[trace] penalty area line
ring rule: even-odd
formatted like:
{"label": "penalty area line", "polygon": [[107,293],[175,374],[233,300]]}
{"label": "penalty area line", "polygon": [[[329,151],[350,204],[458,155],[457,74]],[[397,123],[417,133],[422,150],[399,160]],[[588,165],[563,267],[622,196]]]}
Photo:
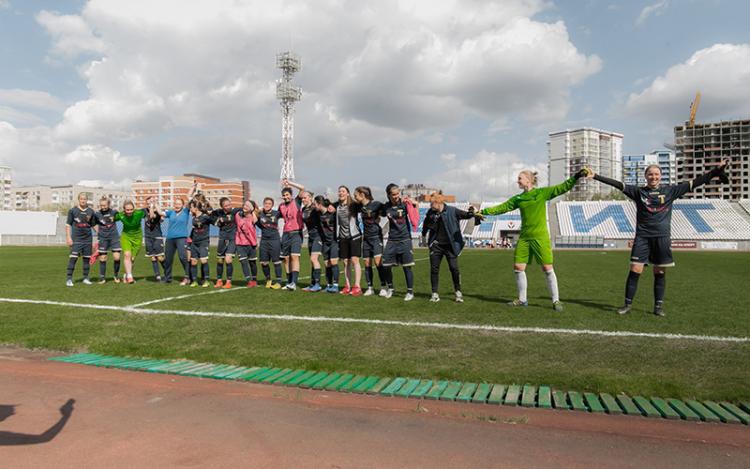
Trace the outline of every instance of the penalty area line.
{"label": "penalty area line", "polygon": [[230,291],[239,290],[243,289],[243,287],[233,287],[230,289],[215,289],[208,291],[197,293],[193,293],[180,295],[176,296],[157,299],[135,304],[126,306],[126,308],[137,308],[158,303],[200,296],[214,294],[225,293]]}
{"label": "penalty area line", "polygon": [[750,337],[698,335],[671,333],[658,333],[627,331],[615,331],[556,328],[504,326],[408,321],[339,317],[313,316],[302,316],[283,314],[278,315],[257,313],[238,313],[148,309],[138,307],[86,304],[45,300],[39,300],[12,298],[0,298],[0,302],[11,303],[63,306],[99,310],[116,311],[147,315],[169,315],[203,317],[212,317],[285,321],[295,321],[347,323],[438,329],[455,330],[484,331],[491,332],[566,335],[579,336],[583,335],[603,337],[641,338],[694,341],[699,342],[744,343],[750,343]]}

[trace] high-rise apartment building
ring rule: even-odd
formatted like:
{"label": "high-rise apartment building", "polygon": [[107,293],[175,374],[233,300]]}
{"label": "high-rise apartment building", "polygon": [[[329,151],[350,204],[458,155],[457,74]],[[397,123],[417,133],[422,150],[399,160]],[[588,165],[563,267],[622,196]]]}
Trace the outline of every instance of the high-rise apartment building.
{"label": "high-rise apartment building", "polygon": [[[548,166],[549,184],[558,184],[573,175],[585,166],[590,166],[596,173],[615,179],[620,179],[622,175],[622,150],[623,134],[592,128],[587,127],[578,129],[550,133],[548,143]],[[598,196],[605,196],[611,192],[611,188],[590,180],[582,180],[568,193],[567,198],[571,200],[589,200]]]}

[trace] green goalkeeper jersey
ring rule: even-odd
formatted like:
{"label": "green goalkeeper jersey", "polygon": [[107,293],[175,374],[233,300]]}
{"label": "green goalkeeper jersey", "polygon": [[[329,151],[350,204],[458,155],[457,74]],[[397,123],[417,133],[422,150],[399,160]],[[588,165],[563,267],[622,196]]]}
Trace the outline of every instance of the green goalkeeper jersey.
{"label": "green goalkeeper jersey", "polygon": [[117,212],[115,219],[117,221],[121,221],[123,226],[122,235],[132,238],[139,239],[139,241],[142,236],[141,222],[146,216],[146,212],[142,209],[135,209],[132,215],[128,216],[123,212]]}
{"label": "green goalkeeper jersey", "polygon": [[520,235],[520,239],[535,239],[548,238],[546,202],[571,190],[577,181],[576,177],[571,177],[562,183],[554,186],[537,188],[517,195],[497,206],[484,209],[480,212],[484,215],[499,215],[516,209],[520,209],[522,224]]}

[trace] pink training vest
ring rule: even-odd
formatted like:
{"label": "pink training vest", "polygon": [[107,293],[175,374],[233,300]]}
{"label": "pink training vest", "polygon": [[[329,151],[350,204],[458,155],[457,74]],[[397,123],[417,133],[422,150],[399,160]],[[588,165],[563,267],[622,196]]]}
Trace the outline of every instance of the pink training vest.
{"label": "pink training vest", "polygon": [[279,210],[284,220],[283,232],[298,231],[302,230],[303,223],[302,212],[297,202],[299,199],[294,198],[289,204],[280,203]]}
{"label": "pink training vest", "polygon": [[235,238],[236,245],[248,246],[257,246],[257,237],[256,228],[252,217],[242,217],[239,211],[235,216],[237,228]]}

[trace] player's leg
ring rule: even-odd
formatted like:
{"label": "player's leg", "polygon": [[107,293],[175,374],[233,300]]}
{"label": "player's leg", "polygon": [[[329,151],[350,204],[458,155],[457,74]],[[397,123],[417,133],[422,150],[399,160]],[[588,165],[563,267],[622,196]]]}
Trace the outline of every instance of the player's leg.
{"label": "player's leg", "polygon": [[121,256],[122,252],[119,242],[118,244],[117,250],[113,250],[112,254],[113,260],[114,275],[114,279],[115,283],[120,283],[119,275],[121,267]]}
{"label": "player's leg", "polygon": [[180,284],[183,285],[189,284],[190,280],[190,272],[189,251],[187,247],[187,238],[177,238],[175,239],[177,254],[183,269],[184,273],[184,277]]}
{"label": "player's leg", "polygon": [[350,245],[351,239],[344,238],[339,240],[338,247],[339,245],[339,254],[340,260],[343,264],[344,283],[345,287],[341,289],[340,293],[346,295],[350,293],[351,284],[350,281],[350,264],[349,260],[350,254]]}
{"label": "player's leg", "polygon": [[166,239],[165,242],[164,270],[164,279],[166,283],[171,283],[172,279],[172,272],[173,266],[174,256],[177,250],[176,245],[176,239]]}
{"label": "player's leg", "polygon": [[99,254],[98,258],[99,264],[99,283],[102,284],[106,283],[106,271],[107,257],[107,253],[110,248],[109,244],[107,239],[99,239],[99,245],[98,250]]}
{"label": "player's leg", "polygon": [[461,283],[459,267],[458,262],[458,256],[449,251],[445,253],[445,254],[451,275],[452,280],[455,294],[455,301],[459,303],[463,303],[463,297],[461,289]]}
{"label": "player's leg", "polygon": [[271,287],[273,289],[280,289],[282,280],[282,273],[281,256],[280,258],[281,250],[281,244],[280,240],[275,240],[270,243],[271,249],[271,261],[274,266],[274,270],[276,281]]}
{"label": "player's leg", "polygon": [[[156,257],[162,270],[166,272],[165,249],[164,243],[165,239],[160,237],[156,239],[155,246],[155,250],[157,254]],[[165,277],[161,277],[159,281],[164,281]]]}
{"label": "player's leg", "polygon": [[396,243],[390,240],[385,244],[382,262],[387,288],[385,298],[391,298],[394,292],[393,275],[393,267],[397,262],[397,256]]}
{"label": "player's leg", "polygon": [[528,306],[527,289],[528,285],[525,271],[530,259],[530,250],[529,241],[525,239],[519,239],[516,246],[514,254],[514,274],[517,286],[518,298],[508,303],[511,306]]}
{"label": "player's leg", "polygon": [[89,278],[90,272],[90,268],[91,264],[90,261],[92,254],[92,247],[91,242],[87,242],[89,243],[84,243],[81,248],[82,256],[83,279],[83,283],[88,285],[92,284]]}
{"label": "player's leg", "polygon": [[671,248],[671,239],[668,237],[650,238],[651,248],[651,254],[653,263],[654,287],[654,314],[658,316],[666,316],[663,307],[666,288],[666,268],[674,266]]}
{"label": "player's leg", "polygon": [[445,253],[435,242],[429,248],[430,274],[430,278],[432,295],[430,301],[435,302],[439,301],[439,272],[441,263]]}
{"label": "player's leg", "polygon": [[217,247],[216,270],[217,275],[215,284],[213,288],[219,288],[223,287],[223,281],[225,256],[228,240],[220,239]]}
{"label": "player's leg", "polygon": [[81,245],[74,242],[71,246],[69,256],[69,260],[67,265],[66,274],[66,284],[69,288],[73,286],[73,275],[76,263],[80,254],[80,249]]}
{"label": "player's leg", "polygon": [[198,257],[197,248],[193,242],[190,246],[190,275],[191,280],[190,287],[198,287],[197,277],[198,279],[198,265],[199,261]]}
{"label": "player's leg", "polygon": [[301,233],[289,233],[289,255],[287,259],[288,265],[288,281],[286,289],[292,291],[296,290],[296,286],[299,276],[302,239]]}
{"label": "player's leg", "polygon": [[413,267],[415,263],[414,260],[411,240],[405,240],[398,243],[398,262],[403,268],[407,290],[404,300],[409,301],[413,300],[414,296],[414,282]]}
{"label": "player's leg", "polygon": [[650,253],[650,249],[648,239],[636,236],[631,249],[630,266],[625,286],[625,296],[623,306],[617,310],[617,314],[626,314],[630,312],[634,298],[636,294],[639,280],[645,265],[649,261]]}
{"label": "player's leg", "polygon": [[542,270],[545,276],[548,291],[551,297],[553,309],[557,312],[561,312],[565,309],[560,301],[558,283],[555,271],[553,265],[553,255],[551,247],[551,241],[547,238],[536,240],[531,240],[530,247],[530,254],[532,258],[542,266]]}
{"label": "player's leg", "polygon": [[204,240],[206,241],[201,242],[199,248],[199,252],[201,268],[201,286],[205,288],[209,286],[210,279],[209,256],[209,252],[210,244],[209,240]]}
{"label": "player's leg", "polygon": [[360,261],[362,254],[362,242],[363,238],[360,237],[352,240],[351,249],[351,255],[350,262],[352,266],[354,277],[351,293],[354,296],[358,296],[362,295],[362,291],[360,287],[362,272]]}
{"label": "player's leg", "polygon": [[226,282],[224,285],[224,289],[229,289],[232,287],[233,271],[234,273],[233,259],[236,252],[236,247],[234,241],[230,241],[227,252],[225,255],[224,260],[226,272]]}
{"label": "player's leg", "polygon": [[99,283],[102,284],[106,282],[106,272],[107,260],[107,256],[106,251],[103,255],[101,251],[98,257],[99,265]]}

